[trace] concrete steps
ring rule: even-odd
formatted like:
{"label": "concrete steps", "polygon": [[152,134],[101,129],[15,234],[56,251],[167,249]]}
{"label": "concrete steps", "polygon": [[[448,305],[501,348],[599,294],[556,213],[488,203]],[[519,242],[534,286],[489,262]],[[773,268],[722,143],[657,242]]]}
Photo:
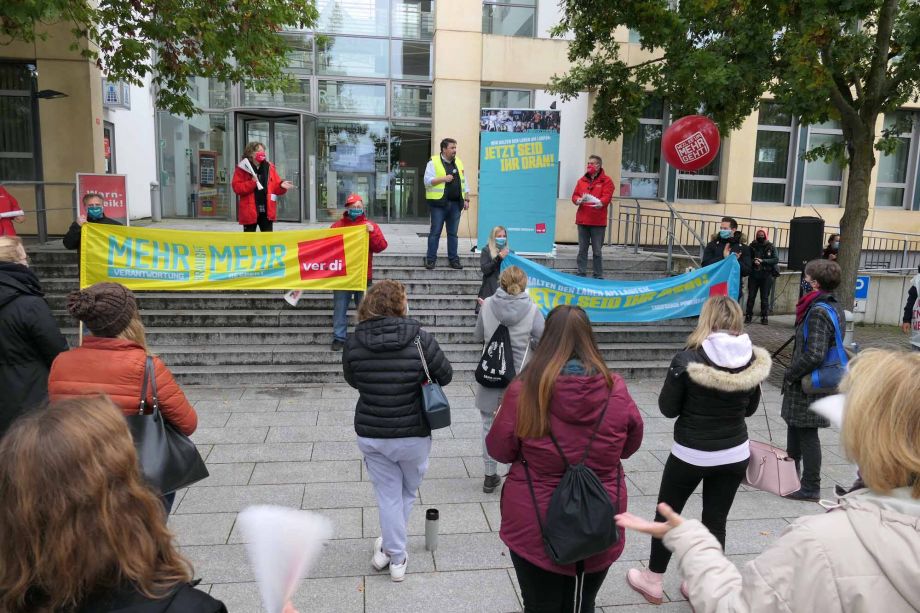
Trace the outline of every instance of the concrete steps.
{"label": "concrete steps", "polygon": [[[306,294],[295,308],[284,302],[281,291],[207,292],[176,292],[150,291],[137,293],[149,345],[166,362],[183,385],[235,385],[248,382],[273,385],[288,385],[342,382],[340,353],[332,352],[332,292],[322,291]],[[454,366],[456,381],[471,381],[482,346],[473,340],[475,296],[480,286],[479,254],[462,256],[464,270],[450,270],[443,261],[433,272],[422,268],[422,255],[386,254],[375,256],[374,279],[394,278],[406,284],[410,297],[410,314],[437,338]],[[610,366],[626,378],[663,377],[673,354],[681,348],[695,321],[677,320],[664,323],[596,324],[595,335]],[[77,328],[66,310],[66,295],[78,286],[76,254],[53,248],[41,248],[31,252],[32,267],[41,280],[50,306],[72,346],[76,344]],[[663,259],[611,249],[605,265],[609,279],[652,279],[666,275]],[[544,265],[568,272],[575,271],[575,257],[564,255],[558,258],[532,258]],[[349,324],[355,324],[352,311]]]}

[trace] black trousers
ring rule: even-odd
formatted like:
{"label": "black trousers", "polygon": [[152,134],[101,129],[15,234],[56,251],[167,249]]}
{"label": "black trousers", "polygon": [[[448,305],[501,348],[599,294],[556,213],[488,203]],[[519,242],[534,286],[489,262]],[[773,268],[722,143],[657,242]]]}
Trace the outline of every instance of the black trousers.
{"label": "black trousers", "polygon": [[752,317],[756,298],[758,291],[760,292],[761,317],[767,317],[769,313],[769,300],[773,279],[772,275],[766,274],[761,277],[752,274],[748,279],[748,295],[746,309],[746,315]]}
{"label": "black trousers", "polygon": [[589,243],[591,247],[592,253],[593,277],[599,279],[603,278],[603,262],[602,251],[604,238],[606,231],[606,226],[595,226],[577,225],[579,243],[579,247],[576,260],[578,274],[584,277],[587,273],[587,256]]}
{"label": "black trousers", "polygon": [[802,469],[801,482],[802,489],[814,492],[820,489],[820,473],[822,461],[822,452],[817,428],[805,428],[789,425],[787,432],[787,452]]}
{"label": "black trousers", "polygon": [[[748,460],[731,464],[709,467],[694,466],[679,459],[673,455],[669,455],[663,473],[658,499],[658,503],[665,502],[680,514],[690,496],[702,480],[703,486],[703,507],[701,521],[725,548],[726,521],[737,490],[745,476]],[[671,554],[660,539],[652,538],[649,569],[657,573],[664,573],[667,569]],[[661,522],[665,521],[663,516],[656,512],[655,521]]]}
{"label": "black trousers", "polygon": [[257,227],[262,232],[273,232],[273,221],[268,218],[265,212],[258,213],[257,223],[253,224],[244,224],[243,229],[244,232],[255,232]]}
{"label": "black trousers", "polygon": [[595,573],[584,573],[581,593],[581,607],[579,612],[575,610],[576,586],[576,577],[554,573],[534,565],[512,551],[510,553],[520,587],[524,603],[524,613],[594,613],[596,596],[607,574],[608,569]]}

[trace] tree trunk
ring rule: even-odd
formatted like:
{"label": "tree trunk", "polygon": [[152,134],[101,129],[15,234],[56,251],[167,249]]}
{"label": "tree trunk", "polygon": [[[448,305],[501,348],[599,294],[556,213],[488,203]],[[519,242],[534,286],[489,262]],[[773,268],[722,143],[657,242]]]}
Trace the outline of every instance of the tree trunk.
{"label": "tree trunk", "polygon": [[[864,227],[868,217],[868,204],[871,173],[875,163],[874,141],[871,136],[867,139],[855,140],[848,166],[845,210],[840,222],[840,245],[837,261],[841,268],[841,283],[835,294],[845,309],[853,310],[856,279],[858,272]],[[866,130],[870,136],[874,133],[874,120],[871,129]]]}

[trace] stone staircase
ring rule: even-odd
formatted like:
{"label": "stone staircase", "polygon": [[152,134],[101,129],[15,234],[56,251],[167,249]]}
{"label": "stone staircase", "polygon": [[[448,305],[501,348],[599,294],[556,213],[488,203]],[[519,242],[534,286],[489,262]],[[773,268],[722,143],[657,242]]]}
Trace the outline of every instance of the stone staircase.
{"label": "stone staircase", "polygon": [[[316,292],[305,295],[295,309],[286,303],[280,291],[247,292],[137,292],[149,346],[166,362],[183,385],[298,384],[342,382],[340,354],[332,353],[332,292]],[[456,380],[470,381],[482,346],[472,340],[476,318],[473,308],[481,280],[478,255],[463,255],[464,270],[458,271],[441,266],[433,271],[423,269],[420,255],[382,254],[375,257],[375,279],[391,278],[405,283],[410,297],[411,315],[436,337],[454,366]],[[648,324],[597,324],[594,331],[608,365],[626,378],[663,378],[671,357],[681,348],[694,322],[690,319]],[[77,343],[77,327],[65,308],[66,294],[78,286],[76,254],[55,246],[30,248],[31,266],[43,284],[48,301],[71,346]],[[604,252],[608,278],[635,280],[657,278],[667,274],[662,258],[609,248]],[[556,258],[533,258],[541,264],[572,273],[576,267],[573,254]]]}

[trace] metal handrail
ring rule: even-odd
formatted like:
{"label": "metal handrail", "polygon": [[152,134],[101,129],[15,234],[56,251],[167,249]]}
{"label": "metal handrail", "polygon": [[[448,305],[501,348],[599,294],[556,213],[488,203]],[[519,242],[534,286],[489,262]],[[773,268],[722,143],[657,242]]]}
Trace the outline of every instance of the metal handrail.
{"label": "metal handrail", "polygon": [[[47,242],[48,237],[47,220],[47,211],[62,210],[74,210],[74,204],[76,200],[76,183],[63,181],[29,181],[18,180],[14,181],[4,181],[3,186],[34,186],[35,200],[36,228],[39,242],[43,244]],[[49,208],[45,206],[45,197],[44,188],[47,186],[69,186],[75,188],[71,195],[72,201],[68,207],[53,207]]]}

